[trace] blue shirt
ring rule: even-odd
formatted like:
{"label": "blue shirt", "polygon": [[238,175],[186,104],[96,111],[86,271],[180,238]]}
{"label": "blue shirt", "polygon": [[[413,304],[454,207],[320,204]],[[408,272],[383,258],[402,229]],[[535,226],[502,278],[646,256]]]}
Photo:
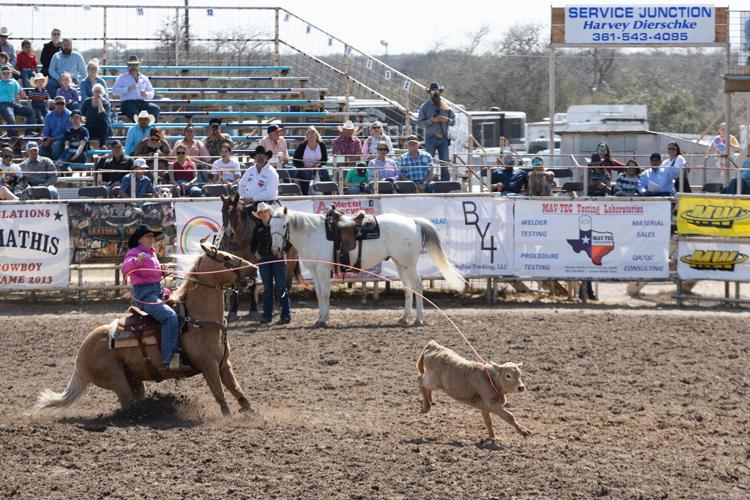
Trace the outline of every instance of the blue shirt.
{"label": "blue shirt", "polygon": [[59,80],[62,73],[67,72],[71,74],[74,83],[78,83],[87,77],[86,66],[82,56],[76,51],[72,51],[69,55],[65,55],[62,51],[55,53],[51,60],[49,70],[49,76],[55,80]]}
{"label": "blue shirt", "polygon": [[147,138],[152,127],[149,125],[144,131],[140,125],[136,124],[131,126],[127,133],[126,138],[124,149],[126,155],[132,155],[136,147],[142,140]]}
{"label": "blue shirt", "polygon": [[[136,198],[144,198],[146,194],[152,194],[154,190],[152,181],[144,175],[141,179],[136,179]],[[122,179],[120,185],[120,192],[125,193],[128,198],[130,197],[131,183],[132,174],[128,172]]]}
{"label": "blue shirt", "polygon": [[491,184],[503,183],[502,193],[511,193],[520,194],[523,188],[527,183],[527,173],[523,170],[519,168],[504,168],[500,169],[493,169],[491,176]]}
{"label": "blue shirt", "polygon": [[415,160],[408,151],[400,156],[398,163],[400,170],[400,174],[404,176],[408,179],[418,184],[422,183],[430,172],[433,165],[432,156],[423,150],[419,150],[417,158]]}
{"label": "blue shirt", "polygon": [[21,90],[21,88],[17,81],[11,78],[7,80],[0,79],[0,102],[16,102],[16,96]]}
{"label": "blue shirt", "polygon": [[67,130],[71,127],[70,118],[71,112],[66,108],[62,108],[62,113],[58,114],[57,109],[54,111],[47,114],[44,119],[43,138],[63,139]]}
{"label": "blue shirt", "polygon": [[93,95],[93,85],[100,84],[104,89],[104,93],[103,97],[107,99],[107,87],[105,81],[101,78],[97,76],[96,81],[92,83],[88,77],[81,81],[79,86],[80,100],[83,101]]}
{"label": "blue shirt", "polygon": [[668,193],[670,196],[675,194],[674,181],[679,175],[679,168],[673,167],[654,167],[642,173],[639,180],[638,187],[638,192],[643,195],[649,192],[654,193]]}

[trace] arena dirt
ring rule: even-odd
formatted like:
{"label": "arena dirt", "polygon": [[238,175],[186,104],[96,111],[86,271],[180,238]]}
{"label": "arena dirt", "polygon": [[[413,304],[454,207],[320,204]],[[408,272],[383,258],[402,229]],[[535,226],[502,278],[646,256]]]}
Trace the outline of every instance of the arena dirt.
{"label": "arena dirt", "polygon": [[110,321],[123,304],[96,304],[75,312],[67,305],[30,306],[14,303],[0,315],[0,464],[0,495],[18,498],[511,498],[748,498],[750,494],[750,382],[747,313],[513,305],[488,308],[449,307],[448,312],[483,355],[498,361],[522,362],[528,393],[511,397],[509,408],[534,435],[525,440],[495,416],[496,442],[486,441],[481,414],[439,395],[432,412],[421,416],[414,361],[431,338],[469,357],[469,348],[435,311],[427,312],[427,327],[404,329],[396,326],[397,306],[333,308],[329,329],[312,331],[313,309],[295,309],[292,325],[259,328],[256,322],[242,321],[231,326],[232,359],[241,384],[260,415],[237,415],[237,402],[231,399],[232,417],[223,418],[202,378],[147,385],[148,399],[133,409],[120,410],[114,394],[92,387],[72,408],[43,415],[27,416],[38,391],[46,387],[61,391],[69,379],[80,340],[94,327]]}

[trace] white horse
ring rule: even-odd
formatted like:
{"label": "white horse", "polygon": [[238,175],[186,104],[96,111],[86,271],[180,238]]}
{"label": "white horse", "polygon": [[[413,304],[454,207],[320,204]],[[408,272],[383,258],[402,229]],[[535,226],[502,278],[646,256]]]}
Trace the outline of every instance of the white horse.
{"label": "white horse", "polygon": [[[407,217],[396,214],[384,214],[378,216],[381,238],[363,241],[361,269],[372,268],[389,257],[397,268],[400,280],[405,286],[405,310],[398,323],[406,325],[411,315],[413,290],[417,292],[415,327],[423,324],[422,282],[417,270],[417,263],[421,251],[424,247],[452,289],[462,291],[466,283],[458,271],[448,260],[442,248],[439,237],[432,223],[426,219]],[[281,255],[287,241],[299,250],[299,257],[312,274],[319,307],[319,313],[314,327],[325,327],[329,313],[331,274],[334,265],[330,263],[333,255],[333,242],[326,239],[325,215],[291,211],[286,208],[273,210],[270,226],[272,237],[272,249],[275,255]],[[358,250],[356,248],[349,253],[350,262],[356,262]],[[322,261],[326,263],[305,262],[309,260]]]}

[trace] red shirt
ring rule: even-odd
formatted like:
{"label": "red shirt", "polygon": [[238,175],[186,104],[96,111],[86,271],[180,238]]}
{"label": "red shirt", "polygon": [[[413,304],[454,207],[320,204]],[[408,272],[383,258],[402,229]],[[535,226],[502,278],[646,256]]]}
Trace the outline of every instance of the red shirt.
{"label": "red shirt", "polygon": [[195,176],[195,167],[191,161],[188,160],[181,164],[178,162],[173,162],[173,173],[175,181],[191,181]]}
{"label": "red shirt", "polygon": [[33,69],[36,73],[37,69],[37,62],[35,54],[32,52],[28,54],[22,51],[16,55],[17,61],[16,65],[16,69],[20,71],[24,69]]}

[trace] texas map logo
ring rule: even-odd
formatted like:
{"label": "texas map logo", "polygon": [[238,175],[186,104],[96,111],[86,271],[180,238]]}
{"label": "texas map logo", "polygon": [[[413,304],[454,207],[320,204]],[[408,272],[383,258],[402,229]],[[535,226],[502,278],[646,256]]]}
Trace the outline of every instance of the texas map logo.
{"label": "texas map logo", "polygon": [[603,257],[613,251],[615,247],[614,242],[613,233],[607,231],[601,232],[592,230],[592,220],[590,216],[581,216],[579,219],[579,239],[566,239],[576,253],[585,252],[591,260],[594,265],[601,266]]}

